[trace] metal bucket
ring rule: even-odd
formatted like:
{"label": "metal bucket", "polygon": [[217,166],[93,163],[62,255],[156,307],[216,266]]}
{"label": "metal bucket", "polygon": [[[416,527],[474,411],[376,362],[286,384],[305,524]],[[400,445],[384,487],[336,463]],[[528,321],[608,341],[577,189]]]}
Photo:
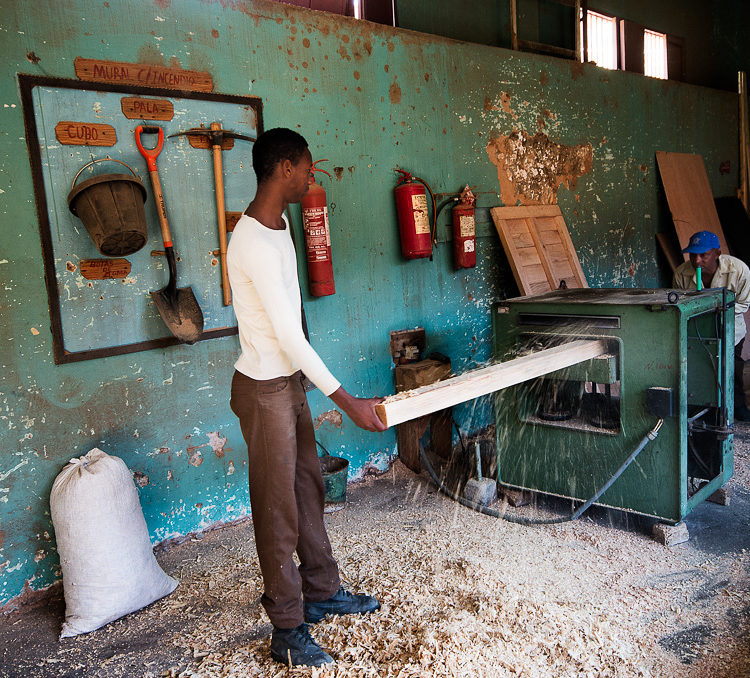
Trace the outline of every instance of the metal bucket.
{"label": "metal bucket", "polygon": [[[143,247],[148,240],[144,205],[147,193],[144,186],[133,170],[124,162],[107,157],[89,162],[77,173],[74,179],[72,189],[67,198],[70,211],[80,218],[100,253],[106,256],[124,256],[134,253]],[[83,170],[96,163],[106,161],[120,163],[129,169],[133,176],[122,174],[104,174],[93,177],[76,186],[76,182]]]}
{"label": "metal bucket", "polygon": [[325,454],[319,458],[321,472],[325,488],[325,499],[327,511],[343,508],[346,500],[346,491],[349,461],[343,458],[330,456],[329,454]]}

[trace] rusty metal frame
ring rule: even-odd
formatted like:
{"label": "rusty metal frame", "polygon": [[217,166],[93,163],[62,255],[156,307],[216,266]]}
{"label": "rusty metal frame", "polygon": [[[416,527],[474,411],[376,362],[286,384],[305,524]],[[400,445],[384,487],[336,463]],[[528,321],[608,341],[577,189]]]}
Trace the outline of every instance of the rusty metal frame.
{"label": "rusty metal frame", "polygon": [[[44,186],[40,146],[33,104],[33,88],[43,86],[70,89],[144,95],[250,105],[256,112],[258,133],[263,132],[262,101],[259,97],[241,96],[139,86],[112,84],[32,75],[19,73],[18,78],[22,104],[26,139],[32,175],[44,266],[45,282],[48,298],[53,346],[53,355],[55,364],[62,364],[126,354],[176,345],[182,343],[172,336],[110,347],[72,352],[65,350],[59,292],[55,273],[54,256],[46,193]],[[200,341],[239,334],[237,326],[210,329],[202,333]]]}

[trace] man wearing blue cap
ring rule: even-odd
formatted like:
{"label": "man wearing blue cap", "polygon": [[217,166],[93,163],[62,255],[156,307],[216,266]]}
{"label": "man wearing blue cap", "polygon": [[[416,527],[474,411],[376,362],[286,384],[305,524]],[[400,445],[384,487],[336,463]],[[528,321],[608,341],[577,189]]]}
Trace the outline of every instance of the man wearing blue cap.
{"label": "man wearing blue cap", "polygon": [[750,268],[741,260],[727,254],[721,254],[719,238],[712,231],[699,231],[691,236],[688,246],[681,251],[690,255],[689,259],[675,270],[673,278],[673,287],[680,289],[697,289],[700,278],[702,288],[717,288],[724,287],[735,293],[735,418],[741,421],[750,421],[750,410],[745,403],[742,377],[744,365],[741,355],[746,331],[744,315],[750,305]]}

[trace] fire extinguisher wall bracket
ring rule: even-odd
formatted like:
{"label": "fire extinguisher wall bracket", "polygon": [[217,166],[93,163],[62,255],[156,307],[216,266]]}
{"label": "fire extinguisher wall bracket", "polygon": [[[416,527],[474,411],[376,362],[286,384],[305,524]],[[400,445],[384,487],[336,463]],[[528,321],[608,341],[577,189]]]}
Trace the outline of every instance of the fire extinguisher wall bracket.
{"label": "fire extinguisher wall bracket", "polygon": [[[335,293],[335,285],[333,273],[330,231],[328,212],[327,196],[324,188],[315,182],[315,174],[313,174],[313,181],[301,201],[301,209],[305,240],[305,246],[310,292],[312,296],[327,296]],[[324,172],[330,177],[329,173],[322,169],[316,167],[313,162],[312,172]]]}
{"label": "fire extinguisher wall bracket", "polygon": [[[404,170],[395,169],[402,175],[394,189],[402,254],[407,259],[412,259],[432,257],[432,248],[434,237],[435,200],[433,192],[426,182]],[[430,223],[427,197],[425,189],[430,192],[434,224]]]}

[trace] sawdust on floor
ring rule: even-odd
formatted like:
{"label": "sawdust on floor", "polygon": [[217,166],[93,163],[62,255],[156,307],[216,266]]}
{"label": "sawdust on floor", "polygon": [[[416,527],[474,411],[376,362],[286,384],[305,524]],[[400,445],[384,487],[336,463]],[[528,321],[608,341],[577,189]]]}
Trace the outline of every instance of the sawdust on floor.
{"label": "sawdust on floor", "polygon": [[[237,596],[248,605],[242,614],[203,619],[190,634],[176,636],[171,641],[190,649],[196,661],[192,666],[174,667],[163,676],[178,677],[273,676],[372,677],[451,676],[479,677],[530,676],[719,676],[733,662],[736,651],[745,653],[744,666],[749,667],[747,646],[743,649],[727,624],[727,610],[747,596],[748,553],[743,553],[734,563],[733,574],[707,608],[696,609],[687,604],[699,588],[714,579],[715,561],[687,562],[685,549],[664,547],[642,533],[612,529],[587,520],[542,528],[520,526],[474,513],[435,494],[431,487],[398,464],[390,471],[393,484],[406,484],[406,493],[386,511],[345,511],[329,517],[329,531],[342,573],[352,590],[373,593],[382,603],[381,611],[366,617],[331,618],[313,627],[313,635],[338,661],[333,668],[289,670],[270,661],[267,637],[216,651],[238,626],[259,629],[268,623],[256,601],[262,592],[259,575],[237,579],[233,571],[249,572],[247,555],[228,553],[225,565],[202,580],[208,596]],[[659,645],[658,639],[668,632],[708,621],[721,637],[721,654],[710,643],[700,651],[701,656],[689,667]],[[164,606],[189,606],[192,590],[184,586]],[[375,485],[388,482],[388,477],[369,482]]]}
{"label": "sawdust on floor", "polygon": [[[249,522],[216,530],[157,553],[166,571],[180,580],[179,588],[165,599],[90,634],[59,643],[24,676],[130,676],[186,678],[314,676],[320,678],[361,678],[555,676],[700,678],[750,675],[749,553],[741,552],[710,556],[686,544],[668,549],[652,540],[647,531],[610,524],[601,515],[552,526],[528,527],[477,514],[438,494],[424,473],[417,477],[397,462],[387,473],[350,487],[348,507],[325,518],[343,577],[352,590],[376,594],[383,608],[367,617],[330,618],[311,628],[314,636],[338,661],[332,668],[290,669],[271,661],[267,641],[271,628],[259,602],[262,586]],[[734,485],[748,490],[748,443],[737,446]],[[665,647],[664,639],[697,629],[698,636],[685,657]],[[513,510],[538,517],[552,513],[541,503]],[[20,632],[23,617],[13,620]],[[139,672],[128,669],[138,659]]]}

